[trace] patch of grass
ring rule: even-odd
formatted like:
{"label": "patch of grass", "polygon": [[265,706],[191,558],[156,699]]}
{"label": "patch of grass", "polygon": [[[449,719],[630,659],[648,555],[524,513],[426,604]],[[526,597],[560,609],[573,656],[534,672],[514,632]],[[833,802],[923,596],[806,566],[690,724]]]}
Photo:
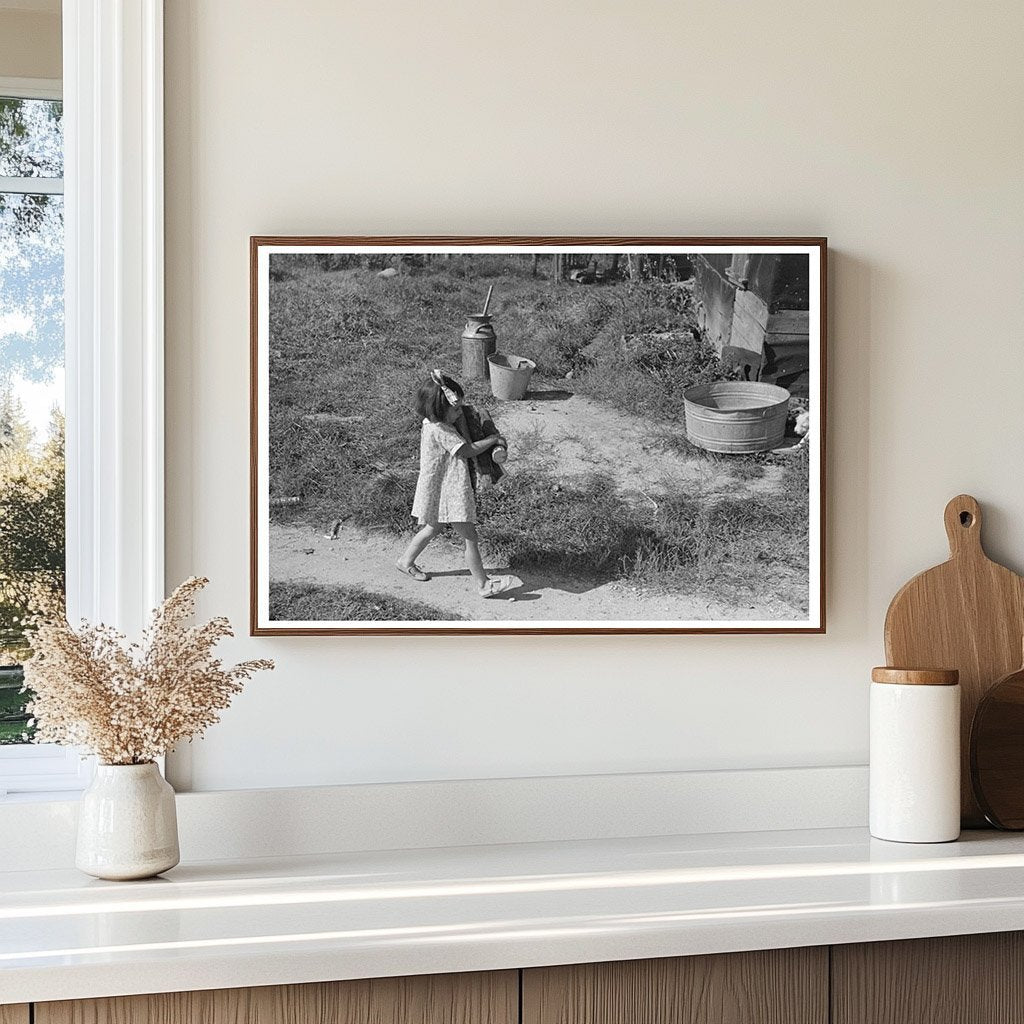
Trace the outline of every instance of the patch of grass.
{"label": "patch of grass", "polygon": [[741,454],[727,454],[711,452],[692,443],[681,427],[677,429],[667,429],[657,437],[658,443],[667,451],[674,452],[692,460],[698,460],[718,468],[726,469],[735,480],[745,482],[761,479],[767,471],[768,467],[777,457],[770,452]]}
{"label": "patch of grass", "polygon": [[371,592],[355,586],[329,586],[301,583],[270,583],[270,616],[272,620],[309,621],[415,621],[459,620],[464,616],[439,610],[425,603]]}
{"label": "patch of grass", "polygon": [[495,557],[506,560],[512,568],[544,567],[575,571],[590,577],[613,577],[622,559],[635,551],[644,529],[635,512],[617,493],[613,482],[607,476],[595,474],[580,482],[566,485],[541,471],[526,475],[514,475],[500,486],[480,494],[478,501],[484,534]]}
{"label": "patch of grass", "polygon": [[398,534],[410,526],[410,514],[417,481],[417,471],[406,467],[400,471],[388,469],[353,482],[352,521],[362,526],[373,529],[384,529]]}
{"label": "patch of grass", "polygon": [[533,456],[538,455],[544,447],[550,445],[546,439],[544,428],[538,422],[524,429],[515,436],[516,459],[527,460]]}
{"label": "patch of grass", "polygon": [[[808,568],[807,484],[779,493],[734,496],[702,489],[654,497],[655,509],[625,503],[607,477],[597,474],[570,487],[541,472],[517,478],[480,496],[484,537],[495,557],[507,561],[512,569],[555,568],[595,580],[622,579],[644,589],[686,591],[716,600],[730,600],[740,589],[752,587],[797,601],[806,600],[802,589]],[[782,581],[794,591],[781,593]]]}
{"label": "patch of grass", "polygon": [[802,496],[804,506],[809,507],[809,489],[810,449],[807,444],[801,444],[784,456],[777,456],[782,462],[783,469],[782,478],[783,486],[787,492]]}
{"label": "patch of grass", "polygon": [[[807,486],[774,494],[733,496],[705,493],[671,496],[660,501],[648,534],[643,535],[633,555],[622,558],[622,573],[636,585],[664,589],[687,588],[713,598],[728,599],[741,587],[786,578],[804,581],[809,567]],[[799,584],[798,600],[807,599]]]}
{"label": "patch of grass", "polygon": [[728,465],[735,480],[742,482],[750,482],[764,478],[767,471],[767,463],[763,458],[759,459],[755,457],[740,457]]}

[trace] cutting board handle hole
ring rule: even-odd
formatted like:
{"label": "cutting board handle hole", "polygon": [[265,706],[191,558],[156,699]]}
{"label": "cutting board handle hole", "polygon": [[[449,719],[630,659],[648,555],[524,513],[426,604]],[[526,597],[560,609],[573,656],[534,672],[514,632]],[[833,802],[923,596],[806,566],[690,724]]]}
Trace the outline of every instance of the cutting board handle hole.
{"label": "cutting board handle hole", "polygon": [[972,514],[968,511],[961,511],[959,514],[959,521],[963,527],[968,528],[972,525],[974,518]]}

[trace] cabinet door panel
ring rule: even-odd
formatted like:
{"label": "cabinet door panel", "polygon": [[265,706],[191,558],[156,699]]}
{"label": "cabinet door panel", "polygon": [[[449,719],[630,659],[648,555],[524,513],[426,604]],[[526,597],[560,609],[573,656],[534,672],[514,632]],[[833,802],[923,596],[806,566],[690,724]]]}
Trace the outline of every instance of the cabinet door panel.
{"label": "cabinet door panel", "polygon": [[828,957],[826,948],[805,948],[542,968],[523,971],[523,1024],[826,1024],[828,1017]]}
{"label": "cabinet door panel", "polygon": [[28,1004],[18,1004],[16,1005],[0,1005],[0,1024],[29,1024],[30,1018]]}
{"label": "cabinet door panel", "polygon": [[1024,933],[995,933],[987,934],[833,946],[832,951],[832,1004],[834,1024],[970,1024],[1013,1024],[1024,1021]]}
{"label": "cabinet door panel", "polygon": [[444,975],[149,995],[36,1004],[35,1024],[518,1024],[518,980],[516,971],[499,972]]}

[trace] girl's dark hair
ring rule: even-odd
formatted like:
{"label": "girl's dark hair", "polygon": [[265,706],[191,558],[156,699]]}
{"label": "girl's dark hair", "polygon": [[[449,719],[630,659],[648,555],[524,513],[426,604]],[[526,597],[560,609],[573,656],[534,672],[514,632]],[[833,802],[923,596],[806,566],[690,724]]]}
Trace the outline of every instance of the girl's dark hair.
{"label": "girl's dark hair", "polygon": [[[415,410],[419,416],[423,417],[433,422],[442,422],[451,406],[445,397],[441,385],[437,384],[432,379],[419,388],[415,405]],[[461,400],[464,396],[464,391],[461,385],[454,379],[446,375],[442,375],[443,386],[453,391]]]}

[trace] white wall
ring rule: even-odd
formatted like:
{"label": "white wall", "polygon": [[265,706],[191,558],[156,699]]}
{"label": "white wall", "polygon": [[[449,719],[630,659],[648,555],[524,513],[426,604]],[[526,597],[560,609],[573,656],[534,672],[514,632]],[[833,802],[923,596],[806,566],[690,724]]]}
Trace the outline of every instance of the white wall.
{"label": "white wall", "polygon": [[206,610],[227,613],[243,632],[247,617],[247,238],[260,233],[828,234],[830,242],[829,630],[824,637],[239,639],[229,654],[276,657],[278,671],[253,683],[190,758],[195,789],[564,773],[861,763],[865,760],[868,669],[882,658],[881,629],[888,598],[910,574],[946,557],[941,509],[951,495],[969,490],[985,504],[990,554],[1024,570],[1024,405],[1019,384],[1024,316],[1023,5],[998,3],[669,2],[511,3],[326,0],[167,0],[168,320],[168,583],[197,571],[213,578]]}

